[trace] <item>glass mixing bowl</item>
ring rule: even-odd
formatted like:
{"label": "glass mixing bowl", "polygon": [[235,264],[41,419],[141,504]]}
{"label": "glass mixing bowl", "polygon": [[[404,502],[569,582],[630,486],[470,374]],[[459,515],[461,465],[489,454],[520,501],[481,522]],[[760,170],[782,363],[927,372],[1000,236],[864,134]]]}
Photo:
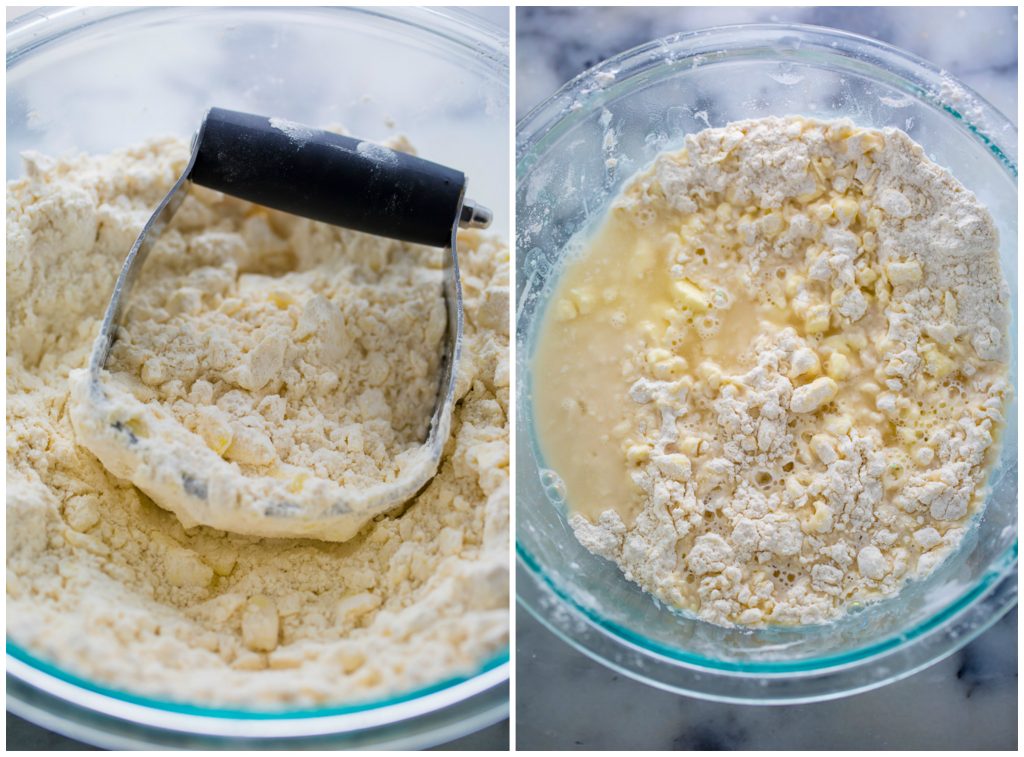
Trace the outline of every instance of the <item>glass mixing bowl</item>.
{"label": "glass mixing bowl", "polygon": [[[797,114],[826,118],[849,117],[863,126],[902,128],[986,204],[999,226],[1002,266],[1012,291],[1013,324],[1010,344],[1016,345],[1017,279],[1016,127],[981,98],[924,61],[892,47],[858,36],[809,26],[751,25],[720,28],[662,38],[617,56],[577,77],[520,121],[517,133],[517,473],[517,592],[520,603],[564,639],[603,664],[655,686],[714,700],[760,703],[810,701],[847,695],[900,679],[954,652],[999,619],[1016,602],[1017,450],[1017,401],[1011,401],[998,464],[991,476],[983,515],[974,519],[960,549],[927,579],[908,584],[897,597],[871,604],[829,625],[752,630],[720,627],[670,612],[625,579],[615,565],[584,550],[567,524],[565,503],[540,454],[532,418],[530,365],[534,341],[565,250],[592,232],[625,180],[664,150],[681,147],[685,134],[740,119]],[[1013,355],[1010,375],[1016,389],[1017,365]]]}
{"label": "glass mixing bowl", "polygon": [[[7,177],[21,175],[20,151],[30,149],[49,154],[100,153],[167,134],[189,137],[210,105],[289,118],[311,124],[342,124],[352,133],[372,140],[405,133],[425,158],[457,167],[469,176],[472,196],[495,211],[495,231],[507,236],[509,196],[508,51],[504,33],[467,14],[423,9],[263,8],[52,9],[33,12],[7,26]],[[61,670],[7,640],[7,708],[47,728],[109,748],[152,746],[242,748],[298,746],[404,748],[435,745],[494,723],[508,714],[509,658],[507,648],[470,674],[384,700],[299,712],[240,712],[161,702],[102,687]]]}

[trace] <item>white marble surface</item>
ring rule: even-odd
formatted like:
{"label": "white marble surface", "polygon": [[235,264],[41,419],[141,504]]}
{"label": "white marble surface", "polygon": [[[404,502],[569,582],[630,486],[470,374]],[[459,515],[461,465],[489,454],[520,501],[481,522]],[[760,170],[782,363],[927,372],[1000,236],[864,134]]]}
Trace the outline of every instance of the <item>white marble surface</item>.
{"label": "white marble surface", "polygon": [[[66,737],[11,714],[7,713],[6,724],[7,734],[6,745],[11,750],[43,750],[47,751],[88,750],[96,748]],[[505,720],[465,737],[442,745],[437,749],[466,751],[491,750],[506,750],[509,743],[509,720]],[[455,8],[477,16],[501,30],[507,33],[509,27],[510,11],[507,7],[478,7],[442,6],[442,8]],[[40,6],[12,6],[6,8],[6,21],[11,21],[26,13],[36,10]]]}
{"label": "white marble surface", "polygon": [[986,98],[1016,124],[1017,117],[1017,8],[945,8],[802,7],[717,8],[707,7],[661,8],[588,7],[582,8],[555,8],[533,7],[517,9],[516,113],[519,118],[578,73],[608,57],[661,36],[724,24],[766,22],[805,23],[831,27],[873,37],[910,51],[945,69]]}
{"label": "white marble surface", "polygon": [[[759,707],[711,703],[663,692],[624,677],[596,663],[561,641],[520,608],[517,617],[517,747],[525,749],[1015,749],[1017,745],[1017,619],[1016,610],[956,655],[905,680],[865,694],[831,702],[797,706]],[[730,23],[777,21],[811,23],[868,35],[910,50],[945,69],[977,91],[1017,123],[1017,10],[1006,8],[689,8],[521,8],[517,10],[517,114],[518,118],[579,72],[614,54],[665,34]]]}
{"label": "white marble surface", "polygon": [[517,615],[517,749],[524,750],[550,749],[711,750],[962,749],[966,750],[1017,749],[1017,614],[1015,609],[983,635],[955,655],[907,679],[867,693],[824,703],[767,707],[708,702],[660,691],[616,673],[569,647],[519,607]]}

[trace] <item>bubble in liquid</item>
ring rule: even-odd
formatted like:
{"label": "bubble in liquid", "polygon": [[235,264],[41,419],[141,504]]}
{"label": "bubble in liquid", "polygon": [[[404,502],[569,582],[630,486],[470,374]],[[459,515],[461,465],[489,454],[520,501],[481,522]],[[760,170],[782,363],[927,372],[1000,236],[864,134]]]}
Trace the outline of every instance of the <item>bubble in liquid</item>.
{"label": "bubble in liquid", "polygon": [[718,333],[721,324],[718,318],[709,314],[697,320],[694,324],[694,326],[700,338],[709,338],[714,336]]}
{"label": "bubble in liquid", "polygon": [[732,303],[732,298],[726,290],[721,288],[717,288],[712,292],[711,305],[712,307],[718,309],[728,309]]}
{"label": "bubble in liquid", "polygon": [[556,504],[564,504],[566,500],[566,492],[565,485],[560,477],[555,471],[548,469],[541,469],[539,472],[539,477],[542,487],[550,501]]}

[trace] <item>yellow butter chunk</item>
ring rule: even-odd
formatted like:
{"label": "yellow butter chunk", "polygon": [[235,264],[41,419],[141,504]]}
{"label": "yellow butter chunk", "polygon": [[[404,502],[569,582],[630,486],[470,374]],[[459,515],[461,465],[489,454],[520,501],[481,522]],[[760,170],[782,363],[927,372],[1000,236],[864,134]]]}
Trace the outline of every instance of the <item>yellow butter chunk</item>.
{"label": "yellow butter chunk", "polygon": [[785,226],[785,222],[781,213],[776,212],[772,212],[765,215],[761,220],[761,227],[764,234],[769,238],[773,238],[779,235],[783,230]]}
{"label": "yellow butter chunk", "polygon": [[817,500],[814,504],[814,511],[808,521],[809,530],[818,533],[826,533],[832,530],[834,520],[833,511],[824,503]]}
{"label": "yellow butter chunk", "polygon": [[204,407],[197,413],[198,419],[197,431],[203,439],[207,446],[219,455],[223,455],[231,445],[234,435],[230,422],[226,415],[215,407]]}
{"label": "yellow butter chunk", "polygon": [[834,380],[828,377],[820,377],[807,385],[799,387],[793,391],[790,407],[794,413],[810,413],[834,399],[838,391],[838,386]]}
{"label": "yellow butter chunk", "polygon": [[685,455],[677,453],[663,455],[655,459],[655,464],[662,473],[672,479],[678,482],[684,482],[690,478],[691,472],[691,463],[689,458]]}
{"label": "yellow butter chunk", "polygon": [[939,379],[945,378],[955,371],[957,367],[956,363],[948,356],[934,346],[931,346],[923,351],[926,372]]}
{"label": "yellow butter chunk", "polygon": [[137,438],[146,438],[149,434],[145,421],[139,418],[131,418],[124,422],[123,424],[127,430]]}
{"label": "yellow butter chunk", "polygon": [[669,350],[662,348],[653,348],[648,351],[646,357],[647,362],[653,365],[669,359],[673,357],[673,355]]}
{"label": "yellow butter chunk", "polygon": [[702,443],[698,437],[692,436],[687,436],[679,445],[680,449],[686,454],[692,456],[697,455],[700,451]]}
{"label": "yellow butter chunk", "polygon": [[696,313],[705,313],[709,308],[709,300],[705,293],[695,284],[688,280],[673,282],[673,294],[677,303],[683,307],[691,310]]}
{"label": "yellow butter chunk", "polygon": [[848,433],[852,427],[853,421],[849,415],[842,414],[838,415],[827,415],[824,422],[824,429],[834,436],[842,436]]}
{"label": "yellow butter chunk", "polygon": [[835,211],[834,206],[832,203],[821,201],[810,206],[809,210],[815,219],[823,223],[829,221],[833,216]]}
{"label": "yellow butter chunk", "polygon": [[268,294],[268,300],[272,302],[277,307],[281,309],[286,309],[291,305],[297,302],[295,298],[289,292],[273,291]]}
{"label": "yellow butter chunk", "polygon": [[816,353],[811,349],[804,347],[795,351],[791,361],[790,378],[812,378],[816,376],[820,373],[821,369],[820,361]]}
{"label": "yellow butter chunk", "polygon": [[859,136],[861,150],[865,152],[872,151],[876,151],[882,149],[885,145],[885,140],[882,134],[875,132],[862,132]]}
{"label": "yellow butter chunk", "polygon": [[307,473],[300,473],[293,477],[288,486],[288,490],[293,493],[297,493],[301,492],[305,483],[310,477]]}
{"label": "yellow butter chunk", "polygon": [[792,298],[799,292],[801,287],[805,284],[806,280],[803,276],[796,274],[789,274],[785,280],[784,291],[788,298]]}
{"label": "yellow butter chunk", "polygon": [[804,324],[806,332],[810,334],[817,334],[825,332],[829,329],[830,321],[830,313],[828,305],[815,305],[808,309]]}
{"label": "yellow butter chunk", "polygon": [[195,552],[179,546],[168,539],[165,543],[163,566],[166,578],[175,586],[182,588],[207,586],[213,579],[214,572]]}
{"label": "yellow butter chunk", "polygon": [[634,444],[629,447],[626,452],[626,458],[629,463],[636,464],[646,462],[650,457],[651,448],[647,445],[643,444]]}
{"label": "yellow butter chunk", "polygon": [[923,277],[923,272],[920,264],[914,261],[908,262],[896,262],[888,264],[886,268],[887,274],[890,281],[893,285],[906,285],[919,283]]}
{"label": "yellow butter chunk", "polygon": [[810,448],[821,462],[828,465],[834,462],[839,458],[835,448],[835,439],[827,434],[815,434],[810,441]]}
{"label": "yellow butter chunk", "polygon": [[851,373],[851,368],[849,359],[843,354],[839,352],[834,352],[829,357],[827,362],[826,371],[828,376],[837,381],[842,381],[849,377]]}
{"label": "yellow butter chunk", "polygon": [[250,600],[243,613],[242,620],[242,638],[246,647],[253,651],[260,652],[268,652],[274,650],[278,644],[280,622],[277,607],[271,598],[261,595],[257,595]]}
{"label": "yellow butter chunk", "polygon": [[276,451],[270,438],[264,433],[258,430],[242,426],[236,427],[230,443],[223,453],[225,458],[244,464],[259,465],[268,465],[277,459]]}
{"label": "yellow butter chunk", "polygon": [[856,201],[850,198],[844,197],[833,199],[832,204],[833,211],[837,219],[845,226],[851,225],[858,212],[858,205]]}
{"label": "yellow butter chunk", "polygon": [[687,363],[684,358],[676,356],[672,356],[657,362],[652,366],[652,372],[655,377],[660,380],[666,380],[674,378],[679,378],[685,375],[688,367]]}

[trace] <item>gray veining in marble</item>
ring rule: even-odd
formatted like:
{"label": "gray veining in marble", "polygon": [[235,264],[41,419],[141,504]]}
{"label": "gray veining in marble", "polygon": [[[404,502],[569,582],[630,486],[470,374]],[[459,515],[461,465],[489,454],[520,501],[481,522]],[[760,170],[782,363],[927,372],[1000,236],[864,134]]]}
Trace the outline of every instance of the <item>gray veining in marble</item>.
{"label": "gray veining in marble", "polygon": [[[1017,610],[955,655],[898,683],[846,699],[800,706],[762,707],[713,703],[663,692],[622,676],[574,650],[520,608],[517,613],[517,748],[526,749],[1015,749],[1017,745]],[[517,9],[517,118],[583,70],[624,50],[668,34],[733,23],[796,22],[828,26],[870,36],[906,49],[945,69],[975,90],[1017,123],[1017,10],[1013,8],[592,8],[537,8]]]}
{"label": "gray veining in marble", "polygon": [[677,8],[635,8],[613,7],[555,8],[535,7],[517,9],[516,113],[518,119],[576,74],[608,57],[648,41],[669,34],[727,24],[777,22],[804,23],[836,28],[876,38],[912,52],[947,70],[982,95],[1016,124],[1017,106],[1017,8],[996,8],[878,8],[874,7],[734,8],[693,7]]}
{"label": "gray veining in marble", "polygon": [[633,749],[664,750],[732,749],[823,750],[846,749],[1015,749],[1017,745],[1017,616],[1016,609],[960,652],[904,680],[867,693],[828,702],[770,707],[714,703],[660,691],[602,666],[558,639],[522,608],[517,609],[517,748],[523,750],[546,749]]}

